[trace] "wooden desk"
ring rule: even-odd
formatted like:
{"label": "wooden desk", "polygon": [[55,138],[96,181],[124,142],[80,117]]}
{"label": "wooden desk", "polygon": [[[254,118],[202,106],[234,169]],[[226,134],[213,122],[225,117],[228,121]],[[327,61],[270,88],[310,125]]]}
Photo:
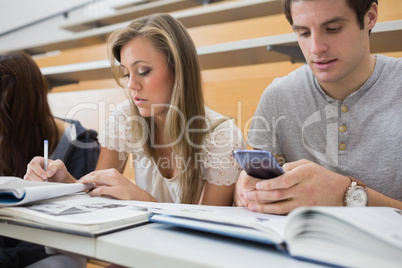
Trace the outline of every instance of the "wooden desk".
{"label": "wooden desk", "polygon": [[173,267],[177,268],[184,267],[266,267],[295,267],[300,268],[325,267],[317,264],[295,260],[280,252],[271,246],[200,232],[183,229],[163,224],[151,223],[114,233],[93,238],[67,234],[9,224],[0,223],[0,234],[11,237],[45,245],[62,250],[109,262],[131,267]]}

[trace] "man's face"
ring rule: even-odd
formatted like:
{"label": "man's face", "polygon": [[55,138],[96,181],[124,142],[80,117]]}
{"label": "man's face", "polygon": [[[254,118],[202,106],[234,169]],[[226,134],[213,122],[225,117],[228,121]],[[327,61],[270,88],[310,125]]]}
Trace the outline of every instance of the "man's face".
{"label": "man's face", "polygon": [[[367,64],[366,60],[369,53],[369,26],[362,30],[359,25],[355,13],[347,4],[345,0],[314,0],[312,1],[300,1],[292,2],[291,9],[292,18],[294,23],[293,28],[298,37],[298,42],[307,62],[320,84],[334,84],[356,78],[359,74],[359,70]],[[366,15],[365,21],[366,26],[368,19]]]}

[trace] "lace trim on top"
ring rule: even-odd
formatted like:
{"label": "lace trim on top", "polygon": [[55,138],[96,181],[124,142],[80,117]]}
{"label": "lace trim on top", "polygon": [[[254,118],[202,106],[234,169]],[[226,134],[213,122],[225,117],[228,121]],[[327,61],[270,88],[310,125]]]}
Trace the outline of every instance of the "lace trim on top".
{"label": "lace trim on top", "polygon": [[[234,159],[233,154],[233,150],[245,149],[246,145],[243,139],[241,131],[238,129],[233,120],[226,120],[215,128],[211,133],[207,134],[204,140],[202,153],[197,157],[197,161],[201,161],[202,175],[202,179],[212,184],[229,186],[233,184],[237,181],[241,168]],[[100,134],[99,139],[101,146],[119,152],[121,157],[127,157],[128,153],[138,154],[134,158],[138,160],[138,157],[146,157],[141,146],[132,142],[132,121],[128,119],[131,118],[131,110],[129,101],[125,101],[117,106],[117,107],[110,115],[106,123],[105,127]],[[206,117],[208,122],[212,125],[225,117],[217,113],[206,107]],[[155,168],[156,164],[152,160],[152,167],[148,168]]]}

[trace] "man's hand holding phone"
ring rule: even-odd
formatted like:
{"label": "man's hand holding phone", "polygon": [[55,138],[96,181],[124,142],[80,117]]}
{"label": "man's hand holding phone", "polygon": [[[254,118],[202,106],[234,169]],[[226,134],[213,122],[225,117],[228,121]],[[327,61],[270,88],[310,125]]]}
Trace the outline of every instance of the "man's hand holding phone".
{"label": "man's hand holding phone", "polygon": [[[256,185],[263,180],[271,179],[281,175],[284,171],[276,160],[273,154],[269,152],[261,150],[239,150],[233,152],[234,157],[243,169],[239,177],[239,179],[236,185],[236,191],[234,199],[237,206],[242,206],[248,207],[257,201],[246,198],[249,193],[257,190]],[[267,200],[257,200],[260,202],[268,203],[273,201]]]}
{"label": "man's hand holding phone", "polygon": [[302,159],[294,162],[287,163],[280,169],[284,172],[280,176],[269,179],[259,179],[249,175],[243,170],[240,175],[236,185],[236,190],[234,199],[237,206],[244,206],[253,211],[274,214],[286,214],[296,208],[303,206],[342,206],[345,193],[350,184],[349,178],[331,171],[322,166],[310,161]]}
{"label": "man's hand holding phone", "polygon": [[233,154],[236,160],[241,166],[246,173],[250,176],[260,179],[270,179],[282,175],[284,172],[272,153],[266,151],[260,150],[238,150],[233,152]]}

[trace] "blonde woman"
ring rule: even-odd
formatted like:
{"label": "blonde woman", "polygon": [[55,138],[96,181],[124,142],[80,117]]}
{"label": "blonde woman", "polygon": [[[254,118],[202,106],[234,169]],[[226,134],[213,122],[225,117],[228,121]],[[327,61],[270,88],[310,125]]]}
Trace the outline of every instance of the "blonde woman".
{"label": "blonde woman", "polygon": [[[168,14],[155,14],[137,19],[124,29],[115,31],[109,38],[109,47],[113,73],[117,83],[127,91],[129,98],[112,112],[100,137],[101,151],[96,170],[80,179],[82,183],[96,182],[97,187],[90,194],[112,196],[119,199],[215,205],[232,205],[235,186],[240,171],[232,156],[232,151],[246,148],[241,133],[233,121],[205,107],[203,99],[200,68],[195,47],[191,38],[182,24]],[[75,179],[66,171],[61,161],[50,162],[47,174],[43,170],[42,158],[37,158],[29,165],[26,179],[37,180],[50,177],[50,180],[71,182]],[[122,175],[129,154],[131,154],[135,171],[135,184]]]}

